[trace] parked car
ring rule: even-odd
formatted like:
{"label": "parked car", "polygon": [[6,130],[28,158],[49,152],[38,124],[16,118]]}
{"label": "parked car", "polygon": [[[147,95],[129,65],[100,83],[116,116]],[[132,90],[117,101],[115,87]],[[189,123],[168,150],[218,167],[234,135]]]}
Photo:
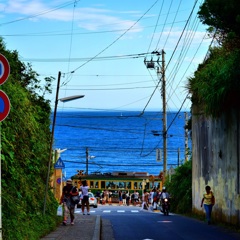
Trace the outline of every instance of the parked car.
{"label": "parked car", "polygon": [[[88,194],[89,198],[89,206],[94,206],[92,207],[97,208],[98,207],[97,203],[97,199],[94,197],[93,193],[89,192]],[[82,204],[81,203],[81,199],[80,201],[77,205],[78,208],[80,208]]]}

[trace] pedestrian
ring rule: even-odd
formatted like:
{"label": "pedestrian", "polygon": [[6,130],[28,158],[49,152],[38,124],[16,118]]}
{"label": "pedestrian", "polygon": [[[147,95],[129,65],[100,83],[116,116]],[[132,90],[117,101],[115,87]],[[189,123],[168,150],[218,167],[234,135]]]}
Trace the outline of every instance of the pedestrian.
{"label": "pedestrian", "polygon": [[103,190],[101,193],[101,200],[100,201],[103,206],[105,203],[105,195]]}
{"label": "pedestrian", "polygon": [[139,204],[141,207],[140,203],[141,205],[139,198],[139,193],[140,192],[136,191],[134,193],[134,205],[135,205]]}
{"label": "pedestrian", "polygon": [[126,195],[126,205],[129,206],[130,204],[130,196],[129,191]]}
{"label": "pedestrian", "polygon": [[158,197],[158,193],[155,187],[154,187],[151,192],[152,194],[152,198],[151,196],[152,203],[151,201],[153,208],[153,210],[156,210],[157,208]]}
{"label": "pedestrian", "polygon": [[72,184],[72,180],[70,179],[68,179],[66,183],[66,186],[63,187],[62,192],[61,198],[60,200],[60,204],[63,204],[64,208],[63,225],[67,226],[67,219],[70,213],[71,225],[74,225],[74,214],[75,206],[76,204],[72,201],[71,196],[78,194],[79,194],[78,191],[77,187],[73,186]]}
{"label": "pedestrian", "polygon": [[96,197],[98,205],[100,202],[101,194],[99,190],[96,192],[95,198]]}
{"label": "pedestrian", "polygon": [[108,202],[109,200],[109,205],[113,204],[112,203],[112,193],[113,192],[109,191]]}
{"label": "pedestrian", "polygon": [[142,210],[145,210],[143,209],[148,210],[149,206],[148,204],[148,200],[149,194],[145,188],[142,196]]}
{"label": "pedestrian", "polygon": [[118,193],[119,201],[119,205],[122,205],[122,191],[120,189]]}
{"label": "pedestrian", "polygon": [[82,214],[85,215],[84,210],[86,204],[87,211],[87,215],[90,215],[89,199],[88,190],[89,190],[89,186],[87,185],[87,181],[85,180],[82,181],[82,187],[81,185],[80,189],[82,193]]}
{"label": "pedestrian", "polygon": [[207,186],[205,187],[206,193],[203,194],[203,197],[201,203],[201,208],[204,204],[204,208],[206,213],[206,219],[208,224],[211,224],[211,217],[212,207],[214,206],[215,202],[215,198],[210,186]]}
{"label": "pedestrian", "polygon": [[108,203],[109,199],[109,193],[107,189],[105,189],[104,192],[105,202]]}
{"label": "pedestrian", "polygon": [[125,190],[122,195],[122,201],[124,206],[126,206],[126,200],[127,196]]}

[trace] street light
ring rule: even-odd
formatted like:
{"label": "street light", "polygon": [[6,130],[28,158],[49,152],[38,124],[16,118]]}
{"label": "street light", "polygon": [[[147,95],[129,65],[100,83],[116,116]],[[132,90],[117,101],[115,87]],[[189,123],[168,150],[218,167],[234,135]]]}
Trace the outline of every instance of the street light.
{"label": "street light", "polygon": [[57,89],[56,92],[55,105],[53,118],[52,129],[50,145],[49,156],[48,168],[46,182],[45,191],[44,202],[43,211],[43,215],[45,215],[46,207],[46,202],[48,190],[48,186],[49,182],[50,172],[52,160],[52,147],[53,143],[54,133],[56,119],[57,107],[59,99],[62,103],[63,102],[66,102],[78,99],[84,97],[84,95],[79,95],[63,98],[60,99],[58,97],[60,85],[61,73],[59,70],[58,77]]}

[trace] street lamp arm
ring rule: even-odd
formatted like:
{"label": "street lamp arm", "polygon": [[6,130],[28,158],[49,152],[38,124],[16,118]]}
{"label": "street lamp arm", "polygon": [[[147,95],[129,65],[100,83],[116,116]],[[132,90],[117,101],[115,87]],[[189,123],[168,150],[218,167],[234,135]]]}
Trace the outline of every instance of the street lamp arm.
{"label": "street lamp arm", "polygon": [[86,95],[74,95],[76,96],[72,96],[59,99],[60,101],[65,103],[66,102],[74,100],[81,98],[82,98]]}

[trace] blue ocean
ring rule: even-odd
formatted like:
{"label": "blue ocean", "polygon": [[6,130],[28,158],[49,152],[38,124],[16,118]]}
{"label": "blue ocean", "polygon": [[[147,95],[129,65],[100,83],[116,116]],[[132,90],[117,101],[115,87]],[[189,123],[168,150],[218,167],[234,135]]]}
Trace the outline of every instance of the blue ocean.
{"label": "blue ocean", "polygon": [[[162,112],[148,111],[141,115],[138,111],[123,111],[125,112],[114,111],[110,112],[106,111],[58,111],[56,119],[53,149],[68,149],[60,154],[65,166],[64,172],[66,179],[76,174],[79,169],[89,174],[94,172],[107,173],[116,171],[147,172],[153,175],[158,175],[163,169],[163,116]],[[173,168],[183,163],[185,156],[185,119],[184,112],[168,112],[167,117],[167,169]],[[188,147],[191,148],[189,139]]]}

